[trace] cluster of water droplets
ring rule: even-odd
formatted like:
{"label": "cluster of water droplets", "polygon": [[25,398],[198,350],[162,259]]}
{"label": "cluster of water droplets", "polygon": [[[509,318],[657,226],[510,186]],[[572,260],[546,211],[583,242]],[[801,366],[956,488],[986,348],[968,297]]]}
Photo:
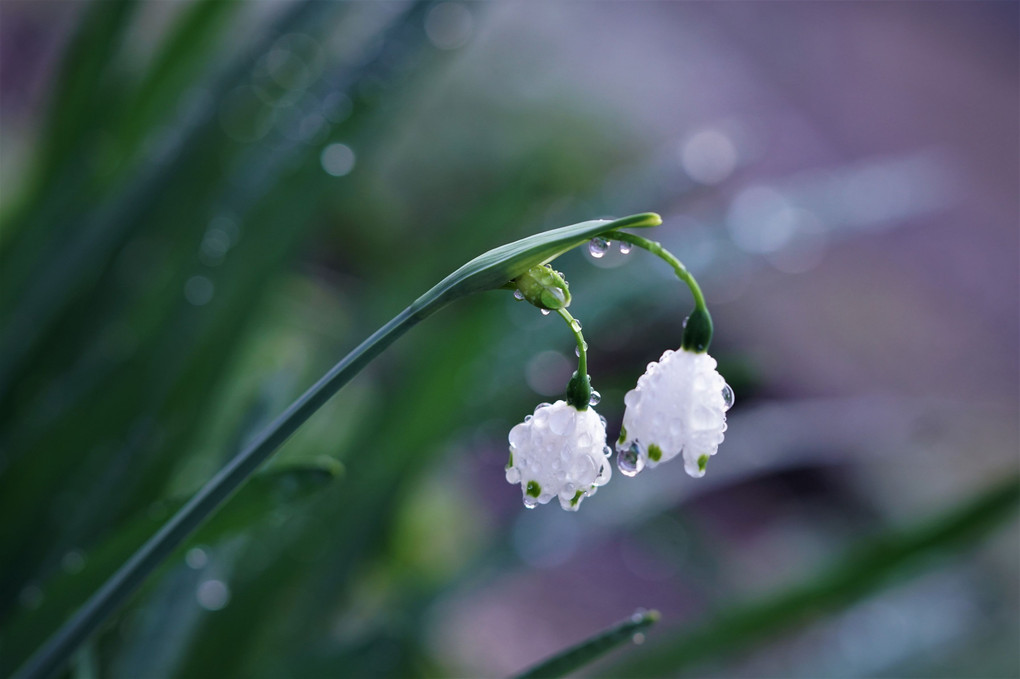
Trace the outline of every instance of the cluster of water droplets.
{"label": "cluster of water droplets", "polygon": [[[599,259],[605,256],[611,249],[613,242],[603,237],[599,236],[589,240],[588,248],[590,255],[594,258]],[[618,249],[621,255],[626,255],[630,253],[632,249],[632,244],[622,240],[618,242]]]}

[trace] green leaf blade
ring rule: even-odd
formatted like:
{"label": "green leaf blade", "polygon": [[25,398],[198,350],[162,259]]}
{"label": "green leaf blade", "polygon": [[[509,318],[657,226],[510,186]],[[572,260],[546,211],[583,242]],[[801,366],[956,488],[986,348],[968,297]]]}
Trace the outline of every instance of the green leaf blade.
{"label": "green leaf blade", "polygon": [[518,679],[550,679],[564,676],[594,661],[614,649],[633,640],[634,636],[657,622],[660,617],[659,612],[654,610],[648,611],[638,610],[631,617],[584,641],[559,653],[518,675]]}
{"label": "green leaf blade", "polygon": [[641,213],[613,220],[591,220],[547,231],[492,249],[463,265],[419,298],[411,307],[417,309],[440,306],[471,293],[497,289],[526,272],[534,266],[548,262],[590,239],[605,233],[624,228],[646,228],[662,224],[661,216],[654,213]]}

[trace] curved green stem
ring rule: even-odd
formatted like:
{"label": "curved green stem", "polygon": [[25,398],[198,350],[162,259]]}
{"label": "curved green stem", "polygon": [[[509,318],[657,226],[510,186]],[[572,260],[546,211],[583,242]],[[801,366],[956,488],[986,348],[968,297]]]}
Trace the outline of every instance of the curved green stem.
{"label": "curved green stem", "polygon": [[577,344],[578,352],[578,373],[581,375],[587,375],[586,358],[586,343],[581,332],[579,323],[575,326],[575,319],[564,307],[556,311],[568,324]]}
{"label": "curved green stem", "polygon": [[354,349],[310,388],[211,479],[86,601],[84,605],[31,656],[13,676],[17,679],[42,679],[61,671],[73,654],[179,545],[222,505],[301,425],[371,361],[415,324],[448,303],[472,293],[498,289],[538,264],[550,261],[595,236],[617,229],[657,226],[662,219],[654,213],[643,213],[615,220],[593,220],[537,234],[493,249],[468,262],[441,281]]}
{"label": "curved green stem", "polygon": [[567,323],[575,337],[578,349],[578,368],[572,376],[567,386],[566,402],[577,410],[582,411],[589,407],[592,395],[592,391],[589,377],[587,373],[586,350],[586,344],[580,329],[580,322],[573,318],[564,307],[556,311]]}
{"label": "curved green stem", "polygon": [[678,278],[688,286],[695,300],[696,309],[704,311],[706,307],[704,296],[698,284],[685,265],[659,243],[627,232],[616,231],[606,237],[629,243],[646,250],[666,261],[674,270]]}

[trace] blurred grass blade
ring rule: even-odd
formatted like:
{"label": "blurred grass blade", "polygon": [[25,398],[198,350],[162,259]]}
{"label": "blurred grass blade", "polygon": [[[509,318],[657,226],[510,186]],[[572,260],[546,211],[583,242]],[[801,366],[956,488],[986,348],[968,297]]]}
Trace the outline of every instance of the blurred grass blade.
{"label": "blurred grass blade", "polygon": [[136,0],[98,0],[90,3],[84,10],[83,19],[66,52],[53,91],[55,95],[48,105],[48,112],[44,128],[38,136],[40,147],[36,156],[37,163],[30,191],[38,198],[65,160],[74,155],[74,146],[82,142],[82,130],[87,128],[105,104],[102,98],[96,96],[100,81],[121,45],[121,40],[138,4]]}
{"label": "blurred grass blade", "polygon": [[660,616],[657,610],[647,611],[639,610],[626,620],[586,640],[551,657],[519,675],[519,679],[550,679],[564,676],[594,661],[610,651],[631,641],[635,635],[657,622]]}
{"label": "blurred grass blade", "polygon": [[4,326],[0,330],[0,344],[6,349],[0,356],[0,396],[6,395],[22,362],[75,296],[92,285],[111,255],[133,230],[145,225],[141,215],[155,197],[165,190],[170,178],[183,173],[192,154],[208,143],[207,134],[216,124],[217,106],[223,95],[248,76],[259,58],[266,53],[280,36],[324,19],[328,12],[339,11],[334,3],[301,0],[286,8],[283,15],[238,58],[210,88],[210,96],[203,98],[204,105],[190,115],[177,133],[181,141],[136,169],[125,186],[112,197],[74,220],[75,227],[41,263],[19,252],[0,251],[4,261],[0,273],[6,295],[0,297],[6,316]]}
{"label": "blurred grass blade", "polygon": [[472,260],[439,283],[360,344],[321,378],[205,485],[149,540],[29,659],[16,676],[25,678],[47,677],[64,667],[71,655],[180,544],[237,490],[272,453],[356,374],[405,332],[449,302],[472,293],[499,288],[534,265],[549,261],[593,237],[616,229],[652,226],[662,223],[657,214],[644,213],[615,220],[593,220],[537,234],[491,250]]}
{"label": "blurred grass blade", "polygon": [[603,677],[647,677],[672,676],[698,663],[766,639],[810,621],[821,613],[839,610],[876,591],[909,568],[931,565],[931,557],[975,544],[1015,515],[1020,495],[1020,481],[1012,479],[951,510],[908,531],[897,531],[868,541],[848,554],[812,580],[761,601],[729,609],[699,628],[674,635],[608,669]]}
{"label": "blurred grass blade", "polygon": [[[103,581],[103,577],[115,570],[131,553],[132,549],[158,528],[161,519],[184,505],[184,499],[178,498],[159,503],[148,513],[112,531],[109,539],[88,554],[81,571],[60,573],[44,585],[42,602],[39,608],[22,614],[3,629],[6,652],[0,660],[0,677],[9,674],[17,663],[24,660],[27,651],[44,640],[47,632],[55,627]],[[330,457],[314,461],[282,465],[255,475],[220,512],[195,533],[187,544],[215,545],[250,528],[274,512],[284,508],[294,508],[327,487],[341,475],[341,465]]]}

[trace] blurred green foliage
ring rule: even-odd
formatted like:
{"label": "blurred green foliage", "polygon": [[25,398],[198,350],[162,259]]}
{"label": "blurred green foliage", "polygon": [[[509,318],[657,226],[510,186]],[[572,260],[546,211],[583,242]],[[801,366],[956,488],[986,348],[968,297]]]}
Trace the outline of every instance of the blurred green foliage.
{"label": "blurred green foliage", "polygon": [[[613,129],[589,105],[538,101],[507,108],[482,95],[454,95],[465,113],[456,130],[429,119],[449,54],[435,48],[423,28],[432,4],[295,2],[284,5],[203,0],[177,5],[165,27],[145,37],[152,53],[138,61],[127,45],[153,5],[129,0],[102,0],[83,5],[55,75],[20,192],[5,196],[0,234],[0,517],[0,675],[12,672],[168,514],[334,361],[442,276],[485,249],[549,226],[599,216],[598,187],[642,150],[628,130]],[[78,664],[103,676],[431,676],[448,672],[424,633],[429,608],[443,593],[489,569],[517,568],[506,525],[491,525],[474,498],[433,475],[464,447],[481,422],[500,428],[531,407],[533,396],[512,388],[527,357],[553,341],[569,348],[570,336],[508,322],[506,295],[489,294],[442,311],[360,375],[290,440],[281,453],[172,559],[89,648]],[[662,297],[639,272],[629,285],[610,286],[578,272],[594,294],[585,323],[619,324],[612,311],[628,301],[636,314]],[[323,171],[322,153],[332,143],[344,143],[356,153],[356,170],[340,178]],[[599,378],[602,393],[622,392],[632,372],[607,365]],[[195,601],[195,591],[210,582],[229,582],[229,604]],[[736,356],[731,362],[752,390],[754,373]],[[655,670],[680,667],[685,658],[665,658]],[[416,137],[432,125],[436,138]]]}

